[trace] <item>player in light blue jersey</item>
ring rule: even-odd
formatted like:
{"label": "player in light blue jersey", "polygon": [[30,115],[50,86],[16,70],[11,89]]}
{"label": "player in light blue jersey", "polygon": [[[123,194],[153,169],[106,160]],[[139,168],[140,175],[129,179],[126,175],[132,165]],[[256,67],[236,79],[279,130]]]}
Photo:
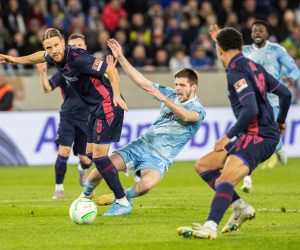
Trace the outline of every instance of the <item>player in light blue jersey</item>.
{"label": "player in light blue jersey", "polygon": [[[270,74],[281,83],[286,85],[291,88],[299,77],[300,73],[298,67],[292,57],[288,53],[285,48],[278,44],[268,41],[268,24],[264,21],[258,20],[252,23],[252,31],[251,36],[253,40],[253,44],[244,46],[242,51],[245,56],[250,59],[257,63],[261,64],[266,70]],[[274,117],[276,121],[279,113],[279,101],[278,96],[268,92],[268,99],[273,109]],[[275,153],[279,161],[282,165],[286,164],[287,160],[286,154],[283,148],[283,143],[281,139],[278,145],[277,145]],[[245,177],[244,182],[241,188],[243,191],[247,192],[251,191],[252,187],[252,183],[251,176],[249,175]],[[274,167],[277,161],[276,156],[274,160],[276,161],[272,160],[262,166],[265,167],[269,165],[269,167]]]}
{"label": "player in light blue jersey", "polygon": [[[186,144],[197,132],[205,116],[205,111],[198,98],[195,94],[198,84],[198,75],[194,70],[187,68],[178,71],[175,75],[175,89],[164,87],[147,79],[129,63],[122,53],[122,49],[119,43],[115,39],[110,39],[107,44],[125,72],[135,84],[143,89],[161,102],[161,107],[159,116],[149,129],[129,144],[115,151],[110,158],[119,171],[129,171],[134,172],[139,175],[138,181],[131,187],[127,190],[126,195],[129,199],[146,194],[151,189],[158,184],[176,157]],[[96,169],[89,176],[83,194],[86,196],[90,196],[94,188],[99,184],[101,177]],[[114,195],[107,195],[100,198],[97,203],[100,205],[111,203],[114,199]]]}
{"label": "player in light blue jersey", "polygon": [[[287,84],[289,87],[293,86],[294,81],[298,79],[300,74],[298,67],[293,59],[284,48],[278,44],[271,42],[267,40],[268,36],[268,25],[265,21],[261,20],[256,20],[252,25],[252,31],[251,36],[254,43],[250,45],[243,46],[242,53],[248,58],[257,63],[262,65],[266,70],[270,74],[277,80],[283,84]],[[275,166],[278,157],[281,164],[285,164],[287,161],[287,157],[285,152],[282,148],[283,144],[281,139],[275,151],[277,158],[275,156],[275,163],[271,162],[269,163],[270,167]],[[268,93],[268,99],[273,109],[274,117],[276,121],[279,113],[279,100],[277,96],[271,93]],[[244,182],[241,189],[246,192],[250,192],[252,189],[252,180],[250,175],[245,177]],[[217,25],[213,25],[210,30],[211,36],[214,41],[217,34],[219,29],[218,29]]]}

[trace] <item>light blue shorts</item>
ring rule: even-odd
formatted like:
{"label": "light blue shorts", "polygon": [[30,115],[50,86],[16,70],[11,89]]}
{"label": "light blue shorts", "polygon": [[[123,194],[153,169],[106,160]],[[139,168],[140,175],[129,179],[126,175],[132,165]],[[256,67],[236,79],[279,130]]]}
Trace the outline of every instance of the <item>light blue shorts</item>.
{"label": "light blue shorts", "polygon": [[164,174],[168,169],[168,165],[159,158],[152,155],[151,154],[140,141],[136,140],[127,145],[115,151],[117,153],[120,155],[126,164],[127,170],[126,175],[129,175],[134,172],[138,175],[139,175],[140,170],[144,170],[148,169],[153,170],[160,172],[161,179],[164,175]]}

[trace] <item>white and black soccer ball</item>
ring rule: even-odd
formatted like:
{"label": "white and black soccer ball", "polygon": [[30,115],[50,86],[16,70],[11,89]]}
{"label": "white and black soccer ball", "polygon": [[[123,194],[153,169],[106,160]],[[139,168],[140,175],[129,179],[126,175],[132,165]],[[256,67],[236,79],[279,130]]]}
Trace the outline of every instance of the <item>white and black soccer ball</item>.
{"label": "white and black soccer ball", "polygon": [[71,220],[77,224],[90,224],[95,220],[97,213],[97,208],[94,202],[91,200],[87,198],[77,198],[71,205],[69,211],[69,213]]}

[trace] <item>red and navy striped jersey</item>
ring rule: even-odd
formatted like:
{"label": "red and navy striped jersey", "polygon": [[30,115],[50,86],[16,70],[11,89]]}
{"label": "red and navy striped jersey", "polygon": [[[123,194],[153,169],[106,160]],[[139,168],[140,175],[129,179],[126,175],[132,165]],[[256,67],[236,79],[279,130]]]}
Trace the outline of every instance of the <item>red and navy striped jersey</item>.
{"label": "red and navy striped jersey", "polygon": [[[258,135],[262,137],[278,139],[279,136],[277,123],[274,119],[273,110],[267,98],[267,93],[278,92],[277,94],[281,96],[281,92],[286,93],[287,89],[282,89],[279,91],[275,91],[280,88],[280,83],[268,73],[266,71],[262,66],[244,57],[243,54],[239,54],[233,57],[228,66],[227,70],[228,92],[231,106],[237,121],[227,134],[229,138],[245,133],[254,135]],[[289,106],[288,104],[281,112],[281,119],[286,117]]]}
{"label": "red and navy striped jersey", "polygon": [[101,116],[105,117],[105,113],[109,112],[113,110],[113,93],[111,84],[105,74],[107,64],[99,59],[93,56],[85,50],[71,46],[66,46],[64,61],[59,63],[54,61],[48,54],[45,54],[45,59],[50,65],[54,65],[58,70],[67,83],[71,85],[85,102],[91,107],[90,111],[97,112],[100,118]]}

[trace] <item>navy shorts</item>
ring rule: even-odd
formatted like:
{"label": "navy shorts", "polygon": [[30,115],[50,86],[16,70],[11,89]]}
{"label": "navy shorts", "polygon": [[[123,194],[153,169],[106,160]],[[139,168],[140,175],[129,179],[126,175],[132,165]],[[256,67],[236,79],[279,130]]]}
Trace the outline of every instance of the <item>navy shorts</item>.
{"label": "navy shorts", "polygon": [[57,133],[58,135],[56,142],[58,145],[67,146],[71,147],[73,144],[73,149],[74,155],[80,154],[83,155],[86,153],[87,133],[87,122],[85,121],[80,121],[61,116],[58,131]]}
{"label": "navy shorts", "polygon": [[100,116],[91,114],[89,117],[88,122],[88,142],[90,143],[101,144],[109,144],[113,142],[119,142],[121,135],[124,117],[124,110],[118,106],[113,108],[113,112],[110,113],[106,115],[106,118],[100,118],[98,117]]}
{"label": "navy shorts", "polygon": [[228,155],[235,155],[241,159],[244,163],[246,165],[250,168],[250,173],[254,170],[259,163],[263,162],[269,158],[274,152],[278,143],[278,140],[270,138],[263,138],[257,135],[243,134],[235,140],[231,142],[225,147],[228,152]]}

